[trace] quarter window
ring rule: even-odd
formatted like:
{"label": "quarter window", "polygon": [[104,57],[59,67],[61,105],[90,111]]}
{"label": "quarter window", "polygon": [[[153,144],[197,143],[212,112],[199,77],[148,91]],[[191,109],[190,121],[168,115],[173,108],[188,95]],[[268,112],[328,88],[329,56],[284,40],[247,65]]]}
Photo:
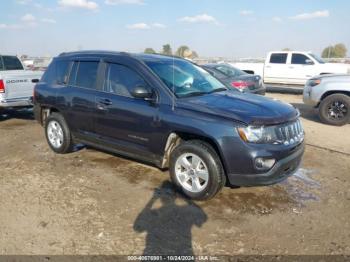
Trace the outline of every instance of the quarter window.
{"label": "quarter window", "polygon": [[70,65],[70,61],[64,60],[57,60],[53,62],[52,62],[45,73],[42,80],[48,84],[63,85],[67,84],[68,76]]}
{"label": "quarter window", "polygon": [[302,64],[304,65],[308,63],[305,61],[310,60],[308,57],[302,54],[294,54],[292,55],[292,59],[291,63],[294,64]]}
{"label": "quarter window", "polygon": [[122,96],[132,97],[131,93],[134,88],[138,86],[142,86],[144,87],[147,85],[143,79],[139,74],[125,66],[117,64],[109,64],[106,74],[104,85],[104,90],[111,93]]}
{"label": "quarter window", "polygon": [[286,64],[288,54],[286,53],[274,53],[276,54],[271,54],[270,61],[270,63],[281,64]]}

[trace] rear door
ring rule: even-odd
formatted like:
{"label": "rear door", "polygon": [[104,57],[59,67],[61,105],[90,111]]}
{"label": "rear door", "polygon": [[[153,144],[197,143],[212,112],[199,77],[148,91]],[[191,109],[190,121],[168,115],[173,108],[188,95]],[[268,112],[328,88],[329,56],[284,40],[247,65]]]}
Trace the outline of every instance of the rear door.
{"label": "rear door", "polygon": [[96,131],[102,139],[104,143],[114,147],[118,150],[147,159],[155,159],[158,157],[152,154],[151,145],[156,141],[155,137],[157,134],[160,121],[158,117],[158,107],[154,102],[146,101],[143,99],[134,98],[130,93],[135,87],[140,86],[152,89],[142,75],[126,63],[105,62],[105,79],[103,85],[103,92],[100,92],[96,98],[97,117],[95,123]]}
{"label": "rear door", "polygon": [[270,58],[269,56],[264,66],[264,81],[265,83],[282,84],[287,84],[289,81],[289,66],[287,63],[288,57],[288,53],[286,52],[284,52],[279,53],[271,53]]}
{"label": "rear door", "polygon": [[99,59],[93,59],[83,58],[85,59],[74,60],[68,82],[68,87],[62,95],[62,96],[57,95],[57,103],[60,103],[60,99],[65,100],[68,96],[70,101],[62,101],[62,103],[70,105],[67,111],[67,116],[66,118],[70,127],[75,134],[77,136],[83,139],[92,139],[96,138],[96,133],[94,127],[94,122],[96,115],[95,99],[98,92],[97,87],[98,87],[97,82],[100,63],[99,64]]}
{"label": "rear door", "polygon": [[42,72],[25,71],[19,59],[15,56],[2,56],[0,59],[1,66],[4,73],[3,75],[3,79],[5,86],[5,99],[20,99],[32,97],[34,85],[41,79]]}
{"label": "rear door", "polygon": [[299,53],[293,53],[291,58],[290,67],[289,65],[290,71],[290,76],[291,80],[290,81],[294,84],[300,85],[304,85],[308,79],[309,79],[314,76],[314,67],[315,69],[314,63],[311,58],[303,54]]}

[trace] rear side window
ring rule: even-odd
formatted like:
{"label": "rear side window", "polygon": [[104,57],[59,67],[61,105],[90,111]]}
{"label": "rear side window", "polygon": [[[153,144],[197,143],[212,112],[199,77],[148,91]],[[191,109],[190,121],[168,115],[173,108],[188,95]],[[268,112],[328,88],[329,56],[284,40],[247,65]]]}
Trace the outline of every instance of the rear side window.
{"label": "rear side window", "polygon": [[291,63],[294,64],[302,64],[304,65],[308,63],[305,61],[310,60],[308,57],[302,54],[294,54],[292,55],[292,59]]}
{"label": "rear side window", "polygon": [[82,61],[78,62],[75,62],[72,68],[72,72],[70,75],[69,84],[72,85],[84,88],[93,89],[97,88],[96,87],[96,83],[98,70],[99,62],[95,61]]}
{"label": "rear side window", "polygon": [[127,67],[122,65],[116,64],[109,64],[104,83],[104,90],[107,92],[113,93],[121,96],[132,97],[131,92],[135,87],[140,86],[146,87],[146,84],[143,78],[139,74]]}
{"label": "rear side window", "polygon": [[281,64],[286,64],[288,54],[286,53],[274,53],[276,54],[271,54],[270,61],[270,63]]}
{"label": "rear side window", "polygon": [[52,62],[50,66],[48,68],[43,77],[43,81],[49,84],[62,85],[63,85],[67,84],[68,76],[71,62],[66,60],[58,60],[53,62]]}
{"label": "rear side window", "polygon": [[4,69],[7,70],[23,70],[23,67],[19,59],[15,56],[2,56],[3,64]]}

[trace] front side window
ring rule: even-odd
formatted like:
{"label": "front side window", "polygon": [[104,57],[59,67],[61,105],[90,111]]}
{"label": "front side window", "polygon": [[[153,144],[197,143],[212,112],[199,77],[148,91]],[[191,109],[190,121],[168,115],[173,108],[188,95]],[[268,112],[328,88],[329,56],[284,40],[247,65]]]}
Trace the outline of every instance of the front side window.
{"label": "front side window", "polygon": [[78,62],[75,62],[73,67],[70,76],[69,84],[80,87],[85,88],[91,89],[95,89],[96,87],[97,74],[98,70],[99,62],[95,61],[82,61]]}
{"label": "front side window", "polygon": [[292,55],[292,59],[291,63],[294,64],[299,64],[303,65],[307,64],[307,60],[311,60],[308,57],[302,54],[294,54]]}
{"label": "front side window", "polygon": [[104,90],[111,93],[122,96],[128,97],[132,97],[131,93],[134,88],[138,86],[146,87],[146,84],[142,77],[137,73],[129,68],[125,66],[117,64],[109,64],[106,74],[104,85]]}
{"label": "front side window", "polygon": [[270,61],[270,63],[279,64],[286,64],[288,54],[286,53],[274,53],[276,54],[271,54]]}
{"label": "front side window", "polygon": [[3,64],[5,70],[22,70],[24,69],[19,59],[15,56],[2,56]]}
{"label": "front side window", "polygon": [[193,64],[187,61],[183,60],[146,60],[145,63],[163,82],[177,97],[184,97],[207,94],[220,91],[227,90],[223,84],[209,73],[200,67]]}

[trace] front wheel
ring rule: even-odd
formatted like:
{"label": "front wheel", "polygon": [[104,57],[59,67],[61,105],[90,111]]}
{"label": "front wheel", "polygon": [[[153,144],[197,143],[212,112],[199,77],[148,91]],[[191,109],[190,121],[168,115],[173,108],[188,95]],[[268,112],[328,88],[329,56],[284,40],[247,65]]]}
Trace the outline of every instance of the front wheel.
{"label": "front wheel", "polygon": [[207,143],[200,141],[188,141],[181,144],[175,148],[170,157],[170,175],[173,182],[184,194],[192,199],[199,200],[206,200],[215,196],[222,188],[225,184],[226,178],[220,159],[214,149]]}
{"label": "front wheel", "polygon": [[342,94],[334,94],[327,97],[323,100],[322,101],[319,108],[319,112],[320,118],[323,122],[327,124],[341,126],[346,124],[349,123],[350,117],[350,97],[346,95]]}

